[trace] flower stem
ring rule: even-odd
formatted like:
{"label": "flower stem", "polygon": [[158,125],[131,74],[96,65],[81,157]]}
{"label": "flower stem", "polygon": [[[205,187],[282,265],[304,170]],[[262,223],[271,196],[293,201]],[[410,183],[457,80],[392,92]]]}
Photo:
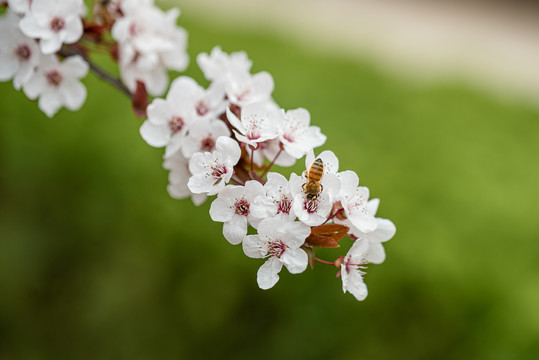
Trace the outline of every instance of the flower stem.
{"label": "flower stem", "polygon": [[321,263],[333,266],[335,266],[335,263],[333,262],[323,260],[315,257],[314,260]]}
{"label": "flower stem", "polygon": [[99,77],[110,84],[115,87],[131,99],[132,95],[128,88],[123,84],[119,78],[114,77],[98,66],[86,58],[85,60],[87,61],[89,65],[91,70]]}
{"label": "flower stem", "polygon": [[253,148],[251,148],[251,152],[250,167],[250,171],[253,172],[254,168],[254,153],[255,149]]}
{"label": "flower stem", "polygon": [[345,210],[342,208],[341,208],[337,210],[330,216],[329,216],[323,224],[325,224],[329,221],[331,220],[337,215],[341,212]]}

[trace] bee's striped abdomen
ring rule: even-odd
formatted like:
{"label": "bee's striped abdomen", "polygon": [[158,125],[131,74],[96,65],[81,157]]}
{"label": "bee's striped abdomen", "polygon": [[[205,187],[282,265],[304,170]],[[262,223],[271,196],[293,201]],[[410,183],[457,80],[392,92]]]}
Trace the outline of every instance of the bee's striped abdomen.
{"label": "bee's striped abdomen", "polygon": [[308,172],[307,177],[306,183],[302,186],[307,200],[311,201],[316,199],[320,193],[322,188],[320,181],[322,177],[324,171],[324,167],[323,162],[319,157],[312,164]]}
{"label": "bee's striped abdomen", "polygon": [[309,171],[308,178],[313,180],[316,181],[320,180],[323,174],[324,170],[324,166],[322,160],[318,157],[312,164],[310,169]]}

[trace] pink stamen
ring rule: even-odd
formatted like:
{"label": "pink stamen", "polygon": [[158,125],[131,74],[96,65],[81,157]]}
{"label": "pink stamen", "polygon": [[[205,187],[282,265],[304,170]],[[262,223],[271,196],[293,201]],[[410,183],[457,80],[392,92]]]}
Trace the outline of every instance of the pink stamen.
{"label": "pink stamen", "polygon": [[275,240],[268,245],[268,254],[275,257],[280,258],[284,253],[286,249],[286,245],[280,240]]}
{"label": "pink stamen", "polygon": [[345,266],[346,272],[348,273],[352,270],[358,270],[359,272],[362,276],[366,274],[366,272],[362,271],[367,269],[367,267],[366,265],[370,262],[366,260],[360,263],[354,263],[350,260],[352,259],[350,258],[346,261]]}
{"label": "pink stamen", "polygon": [[291,201],[284,195],[282,195],[282,197],[280,201],[278,203],[278,213],[284,213],[289,214],[291,209]]}
{"label": "pink stamen", "polygon": [[212,166],[212,174],[215,179],[216,179],[216,183],[220,181],[225,174],[227,173],[227,169],[225,165],[218,165],[216,166]]}
{"label": "pink stamen", "polygon": [[258,129],[251,129],[246,135],[246,137],[250,140],[256,140],[260,138],[260,133],[256,130]]}
{"label": "pink stamen", "polygon": [[316,200],[305,200],[304,204],[304,208],[306,209],[309,214],[313,213],[317,211],[318,203],[318,201]]}

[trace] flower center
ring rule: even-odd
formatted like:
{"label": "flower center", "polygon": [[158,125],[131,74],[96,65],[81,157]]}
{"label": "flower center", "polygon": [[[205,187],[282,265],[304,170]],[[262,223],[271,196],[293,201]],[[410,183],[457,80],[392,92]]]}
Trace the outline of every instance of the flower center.
{"label": "flower center", "polygon": [[199,116],[202,116],[208,113],[209,111],[209,107],[203,101],[199,101],[195,107],[196,111]]}
{"label": "flower center", "polygon": [[213,137],[212,136],[208,136],[208,137],[202,139],[200,143],[201,150],[203,151],[212,152],[215,148],[216,143]]}
{"label": "flower center", "polygon": [[212,175],[216,181],[214,184],[215,184],[219,183],[222,179],[223,176],[227,173],[227,169],[225,165],[219,164],[217,165],[210,165],[212,169]]}
{"label": "flower center", "polygon": [[29,47],[25,44],[21,44],[23,45],[19,45],[15,50],[15,55],[18,57],[19,61],[25,61],[29,59],[31,55],[31,51]]}
{"label": "flower center", "polygon": [[309,214],[316,212],[317,210],[318,205],[318,201],[316,199],[313,199],[309,200],[305,200],[304,205],[305,211],[306,209]]}
{"label": "flower center", "polygon": [[235,212],[236,214],[245,216],[249,214],[249,209],[250,205],[248,201],[246,199],[242,198],[242,199],[236,201],[235,206]]}
{"label": "flower center", "polygon": [[345,269],[348,273],[352,270],[357,270],[360,274],[363,277],[366,273],[364,270],[368,269],[366,265],[370,262],[366,260],[359,263],[353,263],[351,258],[350,258],[346,261],[345,265]]}
{"label": "flower center", "polygon": [[268,254],[275,257],[280,258],[284,253],[286,249],[286,245],[280,240],[275,240],[268,245]]}
{"label": "flower center", "polygon": [[50,22],[50,27],[52,31],[57,33],[62,30],[65,26],[65,22],[63,18],[58,17],[54,17]]}
{"label": "flower center", "polygon": [[59,86],[62,81],[62,75],[56,70],[54,70],[47,73],[46,78],[49,84],[53,86]]}
{"label": "flower center", "polygon": [[277,212],[280,213],[284,213],[288,214],[290,213],[291,205],[291,201],[284,195],[282,195],[282,197],[280,201],[278,203],[278,208]]}
{"label": "flower center", "polygon": [[260,133],[257,131],[259,130],[254,128],[247,132],[246,137],[250,140],[256,140],[260,138]]}
{"label": "flower center", "polygon": [[175,116],[169,120],[169,128],[173,133],[177,133],[182,130],[182,129],[184,125],[184,121],[181,117],[177,116]]}

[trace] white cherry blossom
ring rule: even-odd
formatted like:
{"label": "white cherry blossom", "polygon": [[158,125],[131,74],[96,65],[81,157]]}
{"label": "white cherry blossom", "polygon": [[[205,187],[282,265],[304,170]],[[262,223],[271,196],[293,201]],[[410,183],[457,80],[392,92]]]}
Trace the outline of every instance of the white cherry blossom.
{"label": "white cherry blossom", "polygon": [[339,192],[340,188],[340,183],[335,174],[327,173],[323,175],[320,182],[321,186],[320,194],[314,199],[307,199],[303,187],[306,182],[306,178],[297,175],[293,173],[290,178],[290,186],[293,199],[293,211],[299,220],[310,226],[317,226],[323,224],[326,220],[330,213],[333,205],[333,200]]}
{"label": "white cherry blossom", "polygon": [[223,229],[223,235],[231,244],[236,245],[242,242],[247,234],[248,224],[256,228],[261,219],[255,217],[250,210],[252,204],[256,197],[264,194],[264,189],[262,184],[258,181],[250,180],[245,183],[245,186],[228,185],[219,192],[217,199],[213,201],[210,210],[210,215],[213,221],[224,222]]}
{"label": "white cherry blossom", "polygon": [[179,151],[164,160],[163,167],[169,171],[169,183],[167,186],[167,191],[172,198],[179,199],[183,199],[191,196],[193,203],[198,206],[206,200],[207,196],[206,194],[193,194],[188,188],[187,184],[191,174],[188,167],[188,160]]}
{"label": "white cherry blossom", "polygon": [[269,172],[267,175],[267,181],[264,185],[265,194],[256,198],[254,202],[251,206],[251,212],[259,218],[282,217],[292,222],[296,217],[292,210],[293,198],[288,180],[281,174],[273,172]]}
{"label": "white cherry blossom", "polygon": [[78,55],[69,57],[60,63],[55,55],[42,56],[40,63],[36,71],[28,81],[22,86],[25,93],[30,99],[34,99],[39,96],[38,106],[47,116],[52,117],[63,105],[70,110],[78,110],[84,102],[87,94],[86,89],[79,79],[83,77],[87,74],[89,67],[87,63]]}
{"label": "white cherry blossom", "polygon": [[311,226],[317,226],[323,224],[326,220],[330,213],[334,202],[337,199],[340,192],[341,183],[336,174],[339,164],[338,159],[332,151],[327,150],[322,152],[317,158],[321,159],[323,163],[323,174],[320,180],[320,193],[313,199],[308,199],[305,194],[304,189],[309,171],[315,159],[312,149],[306,156],[306,170],[301,177],[293,173],[290,178],[290,186],[292,194],[294,197],[293,211],[299,220]]}
{"label": "white cherry blossom", "polygon": [[[180,76],[173,81],[165,100],[157,97],[147,108],[148,119],[143,123],[140,129],[141,136],[150,146],[159,147],[167,146],[166,152],[165,156],[169,156],[181,149],[186,135],[191,124],[200,118],[206,118],[208,112],[215,114],[218,110],[212,109],[211,105],[220,106],[210,101],[206,101],[204,97],[205,91],[191,78],[184,76]],[[200,108],[202,101],[204,105],[203,112]]]}
{"label": "white cherry blossom", "polygon": [[323,145],[326,140],[326,136],[322,134],[319,127],[315,126],[310,126],[310,113],[305,109],[299,108],[294,110],[288,110],[279,124],[279,139],[282,143],[286,152],[293,157],[297,159],[301,158],[314,148]]}
{"label": "white cherry blossom", "polygon": [[290,273],[297,274],[305,271],[308,263],[308,257],[304,250],[300,248],[311,231],[310,227],[300,222],[294,222],[286,221],[280,218],[270,218],[260,222],[257,235],[248,235],[244,240],[242,246],[246,255],[252,258],[269,258],[259,269],[257,275],[257,280],[258,284],[261,289],[268,289],[274,286],[279,280],[279,273],[284,265]]}
{"label": "white cherry blossom", "polygon": [[368,292],[366,284],[364,282],[363,277],[366,273],[363,271],[366,269],[365,265],[369,263],[365,256],[367,247],[364,242],[360,242],[356,241],[352,246],[343,260],[341,264],[341,273],[343,293],[350,292],[357,300],[362,301],[367,297]]}
{"label": "white cherry blossom", "polygon": [[244,106],[241,111],[241,121],[228,107],[226,111],[227,117],[231,125],[235,128],[234,132],[238,140],[256,148],[258,143],[263,142],[267,140],[276,138],[278,134],[278,124],[281,113],[268,106],[265,102],[257,102]]}
{"label": "white cherry blossom", "polygon": [[216,144],[215,151],[211,152],[200,152],[193,155],[189,162],[189,169],[192,174],[188,182],[188,187],[192,192],[197,194],[206,193],[209,195],[214,195],[224,188],[227,182],[231,179],[234,170],[233,168],[239,160],[241,155],[241,150],[237,142],[228,137],[221,136],[217,139]]}
{"label": "white cherry blossom", "polygon": [[19,30],[18,23],[20,19],[15,13],[8,11],[6,15],[0,18],[0,32],[3,36],[0,36],[0,81],[6,81],[13,78],[13,84],[15,89],[19,90],[23,84],[27,82],[33,74],[36,66],[38,66],[41,57],[39,48],[35,40],[27,37]]}
{"label": "white cherry blossom", "polygon": [[359,186],[359,179],[356,173],[352,171],[344,171],[337,175],[341,181],[340,201],[344,210],[345,216],[350,222],[350,225],[356,228],[361,232],[368,232],[372,231],[376,228],[377,223],[373,215],[367,210],[367,206],[369,195],[369,189],[364,186]]}
{"label": "white cherry blossom", "polygon": [[212,152],[215,148],[217,138],[221,136],[230,136],[230,130],[223,121],[216,119],[211,121],[208,117],[197,121],[191,126],[181,149],[182,153],[185,157],[190,158],[195,152]]}
{"label": "white cherry blossom", "polygon": [[274,88],[274,82],[272,76],[268,73],[263,71],[253,75],[247,72],[235,71],[229,74],[225,81],[225,92],[230,102],[241,107],[254,102],[258,102],[269,101]]}
{"label": "white cherry blossom", "polygon": [[206,79],[213,82],[217,81],[221,81],[229,76],[229,74],[237,72],[242,73],[249,73],[252,63],[248,58],[246,52],[234,52],[229,55],[223,52],[219,46],[215,46],[212,50],[210,54],[204,53],[200,53],[197,57],[197,62]]}
{"label": "white cherry blossom", "polygon": [[85,10],[84,4],[82,0],[63,0],[59,1],[47,0],[32,0],[29,10],[19,24],[21,31],[27,36],[40,40],[39,43],[41,50],[44,54],[51,54],[60,50],[62,44],[70,44],[79,40],[83,33],[83,26],[80,16]]}
{"label": "white cherry blossom", "polygon": [[[396,227],[390,220],[381,218],[375,218],[376,224],[376,228],[369,232],[363,232],[353,226],[350,227],[350,233],[359,239],[355,241],[361,241],[366,242],[366,259],[370,262],[376,264],[380,264],[384,262],[386,255],[382,242],[385,242],[391,239],[396,233]],[[379,204],[379,199],[373,199],[368,201],[367,206],[367,210],[368,214],[374,217],[377,211]]]}
{"label": "white cherry blossom", "polygon": [[143,81],[148,92],[153,95],[161,95],[166,89],[168,82],[167,69],[182,71],[187,67],[188,59],[186,51],[187,34],[183,28],[175,26],[180,13],[177,7],[164,12],[154,5],[152,1],[123,0],[120,5],[124,16],[116,21],[111,31],[113,38],[119,43],[119,55],[120,71],[122,79],[131,92],[135,90],[137,80]]}

